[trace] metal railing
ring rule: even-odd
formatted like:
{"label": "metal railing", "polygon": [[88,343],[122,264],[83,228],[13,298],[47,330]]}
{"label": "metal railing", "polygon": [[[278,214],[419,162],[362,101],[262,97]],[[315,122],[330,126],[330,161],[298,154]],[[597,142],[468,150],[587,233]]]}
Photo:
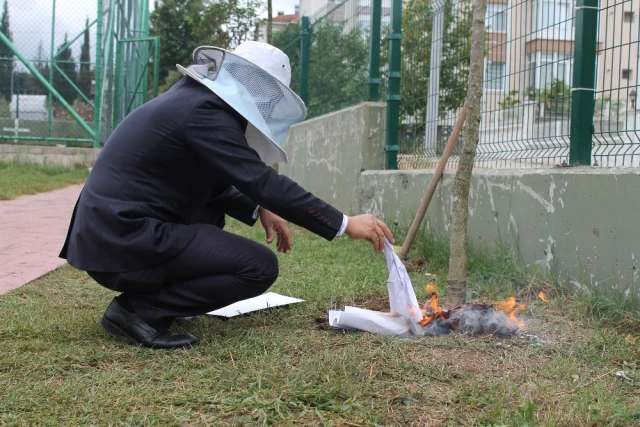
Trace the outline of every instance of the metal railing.
{"label": "metal railing", "polygon": [[[309,117],[313,117],[364,101],[380,97],[380,66],[381,26],[389,21],[391,1],[386,0],[347,0],[336,2],[331,2],[309,17],[303,16],[300,22],[274,35],[273,43],[289,55],[292,66],[292,81],[291,86],[307,104]],[[372,43],[376,46],[373,50]]]}
{"label": "metal railing", "polygon": [[[486,18],[486,46],[482,121],[476,163],[480,167],[538,167],[582,165],[619,166],[640,165],[640,118],[636,100],[640,92],[640,57],[639,0],[489,0]],[[292,86],[307,102],[311,117],[365,100],[383,100],[388,103],[387,128],[387,168],[430,168],[438,161],[466,97],[469,56],[472,0],[347,0],[329,4],[275,42],[291,56],[294,75]],[[463,130],[448,166],[455,167],[465,135]],[[355,34],[367,43],[353,43],[348,34]],[[402,28],[393,25],[400,18]],[[324,33],[333,30],[333,38]]]}
{"label": "metal railing", "polygon": [[[73,4],[52,0],[50,9],[24,7],[19,0],[8,0],[0,25],[0,123],[0,143],[56,144],[98,147],[105,142],[112,130],[122,117],[157,93],[158,65],[159,44],[158,37],[149,37],[149,2],[144,0],[102,0]],[[153,72],[148,71],[150,66],[156,67]]]}
{"label": "metal railing", "polygon": [[592,16],[585,26],[599,25],[598,39],[594,42],[598,62],[596,70],[596,99],[594,107],[594,135],[592,157],[593,163],[605,166],[640,166],[640,112],[637,107],[637,95],[640,91],[640,13],[640,0],[601,0],[598,15]]}
{"label": "metal railing", "polygon": [[292,25],[274,36],[273,43],[289,55],[292,65],[292,87],[306,103],[310,118],[366,101],[376,101],[385,100],[388,104],[386,122],[386,166],[391,169],[397,168],[400,91],[402,0],[343,0],[329,2],[320,10],[315,12],[311,17],[303,16],[299,24]]}
{"label": "metal railing", "polygon": [[[482,122],[476,162],[479,167],[536,167],[582,165],[627,166],[640,164],[640,146],[638,136],[640,118],[634,103],[638,85],[639,38],[637,13],[639,0],[535,0],[489,1],[486,19],[486,47]],[[399,168],[431,167],[438,161],[466,95],[472,0],[410,0],[405,7],[403,22],[403,74]],[[464,138],[464,131],[447,166],[455,167]]]}

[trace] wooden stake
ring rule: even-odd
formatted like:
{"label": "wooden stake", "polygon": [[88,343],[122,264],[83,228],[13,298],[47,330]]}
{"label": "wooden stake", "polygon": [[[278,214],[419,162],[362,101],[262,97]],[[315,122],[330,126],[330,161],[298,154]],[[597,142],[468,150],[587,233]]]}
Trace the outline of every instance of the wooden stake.
{"label": "wooden stake", "polygon": [[405,260],[423,220],[438,183],[442,175],[448,161],[455,147],[457,140],[466,120],[468,108],[468,103],[466,102],[461,110],[451,134],[436,168],[433,176],[419,207],[415,217],[399,252],[398,256],[401,260]]}

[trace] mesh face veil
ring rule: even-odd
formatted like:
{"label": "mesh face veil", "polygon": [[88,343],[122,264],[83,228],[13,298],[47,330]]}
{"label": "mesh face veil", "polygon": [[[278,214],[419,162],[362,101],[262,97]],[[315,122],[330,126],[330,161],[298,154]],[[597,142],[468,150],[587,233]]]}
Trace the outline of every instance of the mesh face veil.
{"label": "mesh face veil", "polygon": [[194,51],[193,64],[187,68],[177,65],[180,72],[193,78],[204,85],[221,98],[249,122],[245,136],[248,144],[257,151],[263,161],[268,164],[288,161],[286,154],[282,149],[282,145],[292,125],[303,120],[306,116],[306,109],[304,103],[287,85],[261,67],[246,59],[227,51],[213,47],[200,47]]}

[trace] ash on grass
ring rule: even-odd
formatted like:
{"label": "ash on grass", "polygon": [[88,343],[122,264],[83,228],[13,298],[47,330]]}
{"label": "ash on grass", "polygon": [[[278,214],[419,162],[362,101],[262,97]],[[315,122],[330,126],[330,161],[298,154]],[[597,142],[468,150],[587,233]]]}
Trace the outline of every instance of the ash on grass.
{"label": "ash on grass", "polygon": [[[0,296],[0,425],[238,425],[437,426],[537,425],[544,426],[627,426],[640,424],[640,352],[638,344],[614,329],[606,329],[586,312],[581,302],[567,296],[553,299],[549,305],[532,301],[525,313],[528,333],[536,334],[542,341],[453,334],[446,337],[404,340],[361,333],[345,333],[317,328],[316,319],[334,307],[353,305],[387,311],[386,281],[388,274],[383,256],[373,253],[367,243],[339,239],[330,243],[304,232],[295,235],[293,253],[279,256],[281,275],[273,290],[305,299],[306,303],[226,321],[205,317],[178,326],[200,337],[200,345],[190,351],[154,351],[133,347],[104,333],[97,323],[114,294],[93,283],[85,274],[66,266],[12,293]],[[264,231],[233,224],[233,231],[264,242]],[[411,277],[419,293],[426,277],[417,273]],[[613,370],[624,370],[633,383],[606,373]],[[428,267],[438,278],[446,277],[443,270]]]}

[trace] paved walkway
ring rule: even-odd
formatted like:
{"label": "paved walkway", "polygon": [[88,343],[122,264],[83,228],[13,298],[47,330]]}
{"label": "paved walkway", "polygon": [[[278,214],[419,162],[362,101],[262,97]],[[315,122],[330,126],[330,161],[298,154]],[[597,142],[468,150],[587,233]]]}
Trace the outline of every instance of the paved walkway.
{"label": "paved walkway", "polygon": [[38,278],[66,262],[58,257],[59,251],[63,245],[73,208],[83,185],[77,185],[50,192],[20,197],[14,200],[0,201],[0,295]]}

